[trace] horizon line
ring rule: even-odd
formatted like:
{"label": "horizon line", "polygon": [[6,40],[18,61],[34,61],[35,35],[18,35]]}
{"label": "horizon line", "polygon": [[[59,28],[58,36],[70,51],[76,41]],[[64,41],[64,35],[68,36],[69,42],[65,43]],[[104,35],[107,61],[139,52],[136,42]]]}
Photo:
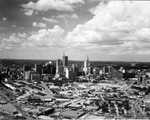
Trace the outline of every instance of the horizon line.
{"label": "horizon line", "polygon": [[[131,61],[125,60],[126,61],[119,60],[115,60],[117,61],[113,60],[112,61],[110,60],[89,60],[92,62],[125,62],[138,63],[150,63],[150,60],[149,62],[147,61]],[[0,58],[0,60],[37,60],[50,61],[55,61],[58,59],[31,59],[27,58],[27,59],[13,58]],[[83,61],[84,63],[84,59],[82,60],[74,60],[71,59],[67,61]]]}

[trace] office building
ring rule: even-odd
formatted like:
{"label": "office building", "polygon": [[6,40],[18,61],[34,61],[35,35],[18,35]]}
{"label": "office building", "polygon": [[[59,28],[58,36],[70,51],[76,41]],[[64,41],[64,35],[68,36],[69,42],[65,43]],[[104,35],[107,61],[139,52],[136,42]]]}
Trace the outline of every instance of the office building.
{"label": "office building", "polygon": [[74,78],[74,73],[72,69],[68,68],[66,68],[66,75],[65,76],[67,79]]}
{"label": "office building", "polygon": [[63,76],[64,66],[63,68],[61,59],[58,59],[56,62],[56,72],[55,77],[58,78]]}
{"label": "office building", "polygon": [[68,56],[65,56],[65,53],[64,53],[62,58],[63,66],[64,67],[68,66]]}
{"label": "office building", "polygon": [[115,72],[115,71],[111,73],[111,77],[119,79],[123,78],[123,73],[118,71]]}
{"label": "office building", "polygon": [[42,74],[50,74],[55,75],[56,71],[56,69],[55,65],[51,64],[47,64],[43,66],[42,69]]}
{"label": "office building", "polygon": [[62,62],[59,58],[56,62],[56,73],[64,72],[62,70],[64,69],[61,70],[62,67],[63,69],[62,64]]}
{"label": "office building", "polygon": [[62,66],[62,62],[61,59],[58,59],[56,62],[56,67],[61,66]]}
{"label": "office building", "polygon": [[90,74],[88,75],[93,74],[93,69],[90,65],[88,68],[88,74]]}
{"label": "office building", "polygon": [[25,71],[24,74],[24,79],[27,80],[31,80],[31,71]]}
{"label": "office building", "polygon": [[41,80],[41,76],[38,74],[31,74],[31,80],[40,81]]}
{"label": "office building", "polygon": [[106,66],[104,67],[103,68],[103,73],[108,74],[113,72],[114,70],[112,66]]}
{"label": "office building", "polygon": [[88,72],[89,62],[89,57],[87,55],[87,57],[84,61],[84,66],[83,70],[87,76]]}
{"label": "office building", "polygon": [[28,71],[32,70],[31,69],[31,66],[25,65],[23,65],[23,72]]}
{"label": "office building", "polygon": [[60,73],[63,74],[64,68],[61,66],[59,66],[56,71],[56,73]]}
{"label": "office building", "polygon": [[42,74],[42,65],[40,64],[35,64],[35,72],[39,74]]}
{"label": "office building", "polygon": [[94,68],[93,69],[93,74],[95,75],[99,75],[100,73],[100,68],[96,67]]}

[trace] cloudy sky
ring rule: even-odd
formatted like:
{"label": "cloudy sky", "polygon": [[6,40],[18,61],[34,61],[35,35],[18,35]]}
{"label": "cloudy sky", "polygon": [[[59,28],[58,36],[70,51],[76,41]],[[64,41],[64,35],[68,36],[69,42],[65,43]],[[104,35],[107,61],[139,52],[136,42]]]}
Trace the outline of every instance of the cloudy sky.
{"label": "cloudy sky", "polygon": [[0,58],[23,59],[47,59],[54,60],[62,57],[63,51],[68,55],[70,60],[84,60],[88,54],[90,60],[125,61],[150,61],[150,1],[122,1],[100,0],[0,0]]}

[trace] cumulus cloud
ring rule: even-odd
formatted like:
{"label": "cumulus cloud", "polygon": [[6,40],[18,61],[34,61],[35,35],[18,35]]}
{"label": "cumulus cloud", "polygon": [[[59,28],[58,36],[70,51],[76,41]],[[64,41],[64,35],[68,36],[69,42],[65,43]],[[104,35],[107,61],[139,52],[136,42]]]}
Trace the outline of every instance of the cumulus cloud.
{"label": "cumulus cloud", "polygon": [[81,48],[85,50],[97,50],[102,52],[105,53],[109,51],[110,54],[120,54],[129,52],[130,53],[141,53],[146,49],[150,51],[150,49],[146,47],[150,42],[150,22],[149,24],[150,18],[150,2],[148,1],[131,1],[133,2],[127,1],[111,1],[106,4],[102,2],[97,6],[89,10],[89,11],[94,15],[92,19],[82,24],[77,25],[75,29],[71,32],[70,31],[66,37],[66,38],[68,45],[72,46],[72,48],[80,50]]}
{"label": "cumulus cloud", "polygon": [[19,34],[14,33],[12,34],[7,38],[3,38],[0,42],[0,47],[2,51],[16,50],[20,48],[20,45],[24,42],[26,37],[27,37],[26,33],[17,33]]}
{"label": "cumulus cloud", "polygon": [[16,25],[12,25],[13,28],[16,28]]}
{"label": "cumulus cloud", "polygon": [[34,12],[34,10],[30,9],[26,9],[24,14],[28,16],[31,16]]}
{"label": "cumulus cloud", "polygon": [[44,50],[52,50],[59,51],[62,47],[63,49],[65,45],[65,41],[63,37],[64,30],[59,26],[57,25],[53,27],[55,28],[49,29],[41,29],[36,32],[32,33],[33,34],[29,36],[25,33],[15,33],[11,34],[8,38],[3,38],[0,42],[0,46],[1,50],[5,51],[10,50],[16,51],[21,50],[25,52],[26,51],[32,50],[34,52]]}
{"label": "cumulus cloud", "polygon": [[48,22],[53,23],[58,23],[59,21],[55,19],[51,18],[49,18],[43,17],[42,19]]}
{"label": "cumulus cloud", "polygon": [[38,22],[40,23],[34,22],[32,24],[33,27],[37,27],[44,28],[46,27],[46,24],[44,23]]}
{"label": "cumulus cloud", "polygon": [[[4,52],[5,54],[6,55],[2,57],[13,58],[17,57],[20,58],[25,58],[30,57],[28,58],[33,58],[37,57],[38,59],[42,56],[46,58],[47,58],[48,53],[49,55],[48,51],[50,51],[50,54],[54,53],[51,51],[57,51],[57,53],[58,53],[63,50],[65,46],[64,31],[60,26],[56,25],[55,24],[54,28],[48,29],[41,29],[32,33],[31,35],[27,35],[26,33],[15,33],[11,34],[8,38],[3,38],[0,42],[0,48],[3,54]],[[54,55],[56,56],[56,52]],[[38,55],[41,54],[40,56]]]}
{"label": "cumulus cloud", "polygon": [[4,43],[18,43],[22,41],[18,38],[21,37],[19,36],[26,35],[25,33],[21,34],[23,33],[18,33],[18,35],[14,33],[13,34],[8,37],[10,38],[3,38],[2,41]]}
{"label": "cumulus cloud", "polygon": [[29,3],[25,4],[22,5],[22,6],[24,9],[26,15],[31,15],[36,11],[46,11],[50,10],[65,11],[73,11],[75,7],[76,4],[80,3],[80,4],[85,2],[82,0],[37,0],[39,1],[35,2],[30,1]]}
{"label": "cumulus cloud", "polygon": [[30,42],[34,45],[40,47],[50,47],[56,50],[57,49],[63,47],[64,43],[63,38],[62,40],[64,31],[60,26],[56,25],[55,25],[53,29],[42,29],[38,31],[39,32],[33,34],[28,38],[29,42]]}
{"label": "cumulus cloud", "polygon": [[70,17],[70,18],[77,19],[79,18],[77,14],[72,14]]}
{"label": "cumulus cloud", "polygon": [[5,21],[8,19],[5,17],[3,17],[2,20]]}
{"label": "cumulus cloud", "polygon": [[18,36],[22,38],[26,38],[27,37],[26,33],[18,33]]}

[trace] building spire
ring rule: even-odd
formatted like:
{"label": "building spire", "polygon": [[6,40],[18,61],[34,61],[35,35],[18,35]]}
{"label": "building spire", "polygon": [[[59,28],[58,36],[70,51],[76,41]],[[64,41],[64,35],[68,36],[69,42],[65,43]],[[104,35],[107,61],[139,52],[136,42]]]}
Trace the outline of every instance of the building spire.
{"label": "building spire", "polygon": [[87,59],[89,59],[88,54],[87,55]]}
{"label": "building spire", "polygon": [[63,56],[65,56],[65,52],[63,50]]}

